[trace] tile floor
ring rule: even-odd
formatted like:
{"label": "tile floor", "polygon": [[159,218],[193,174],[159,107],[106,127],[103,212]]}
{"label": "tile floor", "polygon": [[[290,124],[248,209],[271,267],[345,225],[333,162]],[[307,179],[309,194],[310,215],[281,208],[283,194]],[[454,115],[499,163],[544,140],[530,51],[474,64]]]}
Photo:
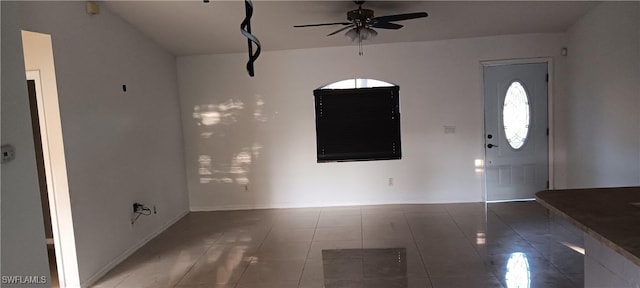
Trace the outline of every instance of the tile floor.
{"label": "tile floor", "polygon": [[583,287],[583,255],[577,252],[583,245],[582,232],[550,215],[545,209],[535,202],[485,204],[480,203],[464,204],[397,205],[211,212],[191,213],[147,244],[97,282],[94,287],[139,287],[286,288],[337,288],[489,287]]}

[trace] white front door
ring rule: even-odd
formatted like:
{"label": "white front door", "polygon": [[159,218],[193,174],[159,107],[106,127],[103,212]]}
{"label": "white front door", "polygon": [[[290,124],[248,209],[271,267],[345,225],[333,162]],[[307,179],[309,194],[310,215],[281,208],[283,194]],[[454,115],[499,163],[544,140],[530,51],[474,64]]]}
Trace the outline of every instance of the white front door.
{"label": "white front door", "polygon": [[488,66],[484,66],[485,128],[485,161],[487,201],[502,201],[526,199],[534,198],[536,192],[547,189],[548,185],[548,136],[547,113],[547,98],[548,84],[547,63],[537,63],[533,64],[521,64]]}

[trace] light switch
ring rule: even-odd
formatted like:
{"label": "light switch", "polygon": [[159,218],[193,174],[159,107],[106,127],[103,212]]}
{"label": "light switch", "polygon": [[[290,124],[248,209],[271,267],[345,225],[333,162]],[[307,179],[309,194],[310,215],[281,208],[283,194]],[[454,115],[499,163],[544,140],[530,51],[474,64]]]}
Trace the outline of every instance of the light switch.
{"label": "light switch", "polygon": [[7,144],[1,146],[1,163],[3,163],[3,164],[11,161],[14,160],[15,156],[15,150],[13,146],[9,144]]}

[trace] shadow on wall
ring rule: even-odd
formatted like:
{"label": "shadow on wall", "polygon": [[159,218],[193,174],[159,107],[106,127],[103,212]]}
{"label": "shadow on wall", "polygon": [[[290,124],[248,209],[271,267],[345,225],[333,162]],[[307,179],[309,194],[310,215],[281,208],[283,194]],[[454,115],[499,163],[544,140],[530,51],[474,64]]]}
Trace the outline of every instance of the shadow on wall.
{"label": "shadow on wall", "polygon": [[[266,123],[268,119],[264,112],[265,102],[261,94],[256,94],[254,106],[250,107],[240,100],[236,99],[231,99],[215,104],[205,104],[193,106],[193,115],[199,130],[200,139],[204,145],[201,146],[198,157],[198,171],[200,184],[216,183],[221,184],[234,184],[247,186],[250,182],[250,173],[252,165],[258,158],[264,145],[254,140],[252,131],[254,123]],[[231,155],[225,155],[224,159],[212,156],[210,152],[217,151],[231,151]],[[216,150],[221,144],[223,138],[225,143],[234,143],[231,147]]]}

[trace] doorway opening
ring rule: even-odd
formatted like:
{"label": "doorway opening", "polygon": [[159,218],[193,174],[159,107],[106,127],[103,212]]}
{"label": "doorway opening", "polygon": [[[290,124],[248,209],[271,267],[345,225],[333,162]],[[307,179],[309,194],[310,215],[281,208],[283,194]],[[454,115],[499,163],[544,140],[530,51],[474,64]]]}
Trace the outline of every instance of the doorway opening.
{"label": "doorway opening", "polygon": [[44,123],[39,117],[44,114],[38,110],[38,98],[42,98],[42,92],[40,74],[38,70],[34,71],[26,71],[28,93],[31,116],[33,138],[35,151],[36,165],[38,176],[40,195],[47,248],[47,253],[51,278],[50,283],[52,287],[59,287],[58,272],[55,254],[55,246],[53,238],[51,215],[47,185],[47,178],[46,174],[41,130]]}
{"label": "doorway opening", "polygon": [[80,287],[80,282],[77,261],[73,223],[71,213],[66,164],[57,89],[53,52],[51,36],[47,34],[38,33],[22,30],[22,36],[24,59],[31,114],[39,183],[46,238],[42,240],[47,246],[51,275],[50,284],[54,287]]}

